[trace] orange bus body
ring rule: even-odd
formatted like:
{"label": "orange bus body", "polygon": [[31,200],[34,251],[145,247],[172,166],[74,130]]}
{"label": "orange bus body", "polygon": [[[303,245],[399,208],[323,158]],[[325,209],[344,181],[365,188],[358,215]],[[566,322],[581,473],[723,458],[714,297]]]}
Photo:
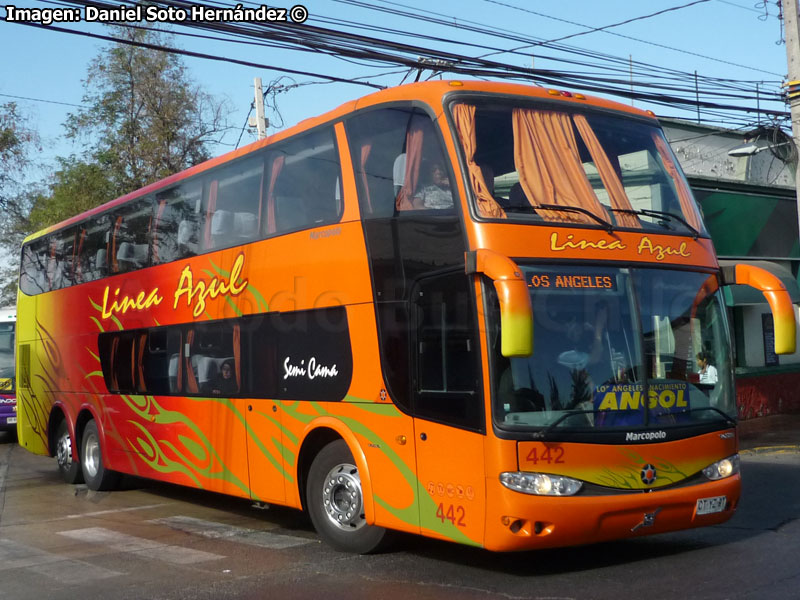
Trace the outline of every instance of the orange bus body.
{"label": "orange bus body", "polygon": [[[698,269],[713,274],[719,270],[710,238],[653,231],[614,231],[562,223],[530,225],[476,217],[457,134],[442,109],[447,94],[463,92],[597,109],[626,118],[656,121],[641,111],[601,99],[558,95],[527,86],[473,82],[431,82],[385,90],[347,104],[331,112],[152,185],[30,237],[28,245],[175,185],[331,124],[341,167],[341,211],[335,221],[183,258],[34,294],[20,290],[17,309],[18,379],[19,441],[28,451],[53,456],[67,451],[66,461],[78,464],[88,422],[95,422],[104,469],[306,510],[308,481],[316,456],[334,440],[343,440],[357,469],[366,526],[420,534],[501,551],[583,544],[721,523],[732,516],[740,496],[739,473],[714,481],[696,479],[705,467],[737,454],[736,429],[730,422],[703,433],[667,439],[639,437],[628,443],[597,443],[506,435],[496,430],[491,403],[493,374],[486,359],[492,342],[484,324],[487,288],[473,283],[479,349],[483,431],[461,428],[410,413],[395,398],[384,377],[370,252],[365,235],[352,142],[346,131],[346,118],[361,111],[412,101],[434,113],[453,180],[467,253],[485,248],[519,261]],[[262,326],[246,317],[268,314],[311,315],[344,307],[353,370],[342,398],[336,400],[201,394],[110,393],[107,357],[97,339],[104,334],[110,345],[127,343],[115,333],[132,331],[130,385],[142,380],[143,353],[156,353],[154,338],[135,338],[153,329],[182,325],[177,369],[190,368],[190,347],[201,334],[197,324],[242,319],[234,339]],[[567,496],[537,496],[510,489],[499,482],[500,473],[529,471],[571,478],[605,492]],[[341,362],[323,364],[309,345],[303,360],[277,361],[278,383],[300,377],[309,386],[343,369]],[[698,499],[725,497],[724,508],[698,515]],[[655,483],[646,483],[641,472],[648,465],[659,470]],[[62,423],[66,425],[68,445],[59,447]],[[185,383],[198,376],[176,371]]]}

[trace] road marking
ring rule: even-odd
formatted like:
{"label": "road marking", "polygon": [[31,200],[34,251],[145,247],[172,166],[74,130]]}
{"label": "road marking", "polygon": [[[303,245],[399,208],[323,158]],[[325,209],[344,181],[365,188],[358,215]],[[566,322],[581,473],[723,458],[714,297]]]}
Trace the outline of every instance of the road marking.
{"label": "road marking", "polygon": [[314,540],[264,531],[245,528],[183,516],[166,517],[147,521],[151,523],[162,524],[174,529],[212,539],[224,539],[269,549],[281,549],[313,543]]}
{"label": "road marking", "polygon": [[0,570],[26,569],[65,584],[80,584],[90,580],[103,579],[118,576],[122,573],[93,565],[84,561],[80,561],[65,559],[61,556],[35,548],[7,539],[0,539]]}
{"label": "road marking", "polygon": [[170,504],[165,503],[161,503],[159,504],[155,504],[133,507],[118,509],[112,509],[100,511],[67,515],[60,519],[72,519],[98,516],[110,514],[134,511],[145,510],[167,506]]}
{"label": "road marking", "polygon": [[140,554],[150,559],[162,560],[174,564],[191,564],[224,558],[223,556],[211,553],[178,546],[164,544],[156,541],[124,534],[100,527],[81,529],[57,532],[62,536],[88,543],[103,544],[116,551],[125,553]]}

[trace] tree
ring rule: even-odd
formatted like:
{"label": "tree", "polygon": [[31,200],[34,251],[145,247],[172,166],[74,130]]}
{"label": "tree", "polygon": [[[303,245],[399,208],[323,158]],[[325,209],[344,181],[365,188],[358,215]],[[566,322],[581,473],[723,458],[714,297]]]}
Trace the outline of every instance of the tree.
{"label": "tree", "polygon": [[[83,99],[87,107],[70,116],[67,125],[68,135],[73,138],[90,138],[89,155],[107,171],[116,195],[122,195],[205,160],[209,157],[208,144],[225,129],[226,105],[215,100],[189,79],[185,66],[177,55],[119,42],[104,51],[91,62],[85,84],[87,91]],[[168,35],[155,30],[115,27],[115,32],[121,40],[157,46],[168,46]]]}
{"label": "tree", "polygon": [[209,157],[208,145],[226,128],[227,104],[215,100],[190,80],[186,68],[175,54],[125,43],[132,42],[160,47],[168,47],[169,35],[155,30],[115,27],[116,36],[123,41],[101,51],[88,67],[83,102],[87,107],[70,116],[65,126],[68,137],[85,142],[85,155],[58,159],[58,167],[48,183],[24,188],[16,176],[27,162],[27,150],[37,139],[25,126],[14,104],[0,105],[0,210],[5,209],[7,217],[0,227],[0,245],[12,258],[12,266],[0,269],[0,303],[14,302],[20,243],[25,236],[198,163]]}
{"label": "tree", "polygon": [[38,137],[35,131],[28,126],[27,120],[15,103],[0,104],[0,211],[4,216],[0,221],[0,306],[12,305],[15,300],[19,245],[28,230],[25,225],[31,204],[30,197],[31,190],[26,186],[24,178],[29,161],[29,154],[38,147]]}

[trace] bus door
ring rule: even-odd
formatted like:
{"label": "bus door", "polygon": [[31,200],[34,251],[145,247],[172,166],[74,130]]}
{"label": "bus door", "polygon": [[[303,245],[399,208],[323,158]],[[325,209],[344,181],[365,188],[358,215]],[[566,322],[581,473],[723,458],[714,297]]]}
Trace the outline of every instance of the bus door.
{"label": "bus door", "polygon": [[420,524],[424,534],[469,544],[482,544],[485,508],[484,445],[484,414],[480,380],[480,366],[475,314],[469,281],[462,271],[421,279],[412,291],[414,320],[416,331],[414,353],[414,388],[415,440],[419,494]]}

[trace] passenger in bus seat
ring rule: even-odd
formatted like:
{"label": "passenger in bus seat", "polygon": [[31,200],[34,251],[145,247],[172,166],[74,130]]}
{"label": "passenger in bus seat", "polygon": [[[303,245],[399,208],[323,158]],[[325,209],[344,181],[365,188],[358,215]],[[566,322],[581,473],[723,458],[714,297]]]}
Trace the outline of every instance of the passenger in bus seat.
{"label": "passenger in bus seat", "polygon": [[718,375],[717,370],[714,366],[710,364],[710,355],[706,352],[702,351],[697,354],[697,360],[699,368],[699,382],[702,384],[715,385],[718,380]]}
{"label": "passenger in bus seat", "polygon": [[212,386],[212,394],[219,395],[234,394],[238,393],[238,385],[236,381],[234,370],[234,361],[230,359],[226,359],[222,364]]}

